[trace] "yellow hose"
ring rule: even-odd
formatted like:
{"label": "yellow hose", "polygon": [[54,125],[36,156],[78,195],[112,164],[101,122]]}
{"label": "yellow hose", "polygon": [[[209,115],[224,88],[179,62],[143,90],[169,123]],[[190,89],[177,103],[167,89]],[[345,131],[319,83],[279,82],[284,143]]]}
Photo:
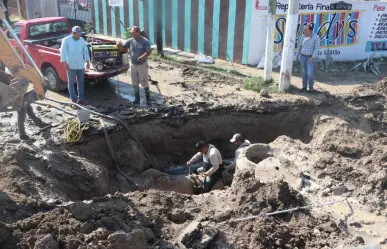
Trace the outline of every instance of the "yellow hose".
{"label": "yellow hose", "polygon": [[86,124],[81,125],[79,121],[75,119],[69,119],[66,126],[66,130],[65,134],[67,143],[78,142],[79,142],[82,136],[83,131],[86,129]]}

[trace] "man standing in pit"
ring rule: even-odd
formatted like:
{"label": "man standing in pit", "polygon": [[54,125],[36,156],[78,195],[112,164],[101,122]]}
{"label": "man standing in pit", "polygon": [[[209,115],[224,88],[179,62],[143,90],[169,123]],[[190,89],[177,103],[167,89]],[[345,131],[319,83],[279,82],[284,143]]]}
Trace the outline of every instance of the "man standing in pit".
{"label": "man standing in pit", "polygon": [[140,92],[139,85],[141,84],[145,91],[146,103],[147,105],[151,105],[151,101],[150,97],[148,77],[148,65],[147,60],[149,55],[150,56],[152,52],[152,47],[151,49],[150,42],[146,38],[141,35],[141,31],[138,26],[134,26],[131,30],[132,38],[125,41],[118,41],[116,45],[121,49],[126,47],[129,51],[130,55],[131,67],[130,71],[134,92],[135,98],[134,105],[140,104]]}
{"label": "man standing in pit", "polygon": [[313,33],[313,29],[314,25],[310,22],[304,29],[304,35],[300,39],[298,50],[297,57],[300,61],[302,74],[302,87],[301,91],[306,91],[309,84],[309,91],[312,92],[314,91],[314,72],[315,60],[317,56],[320,46],[320,39],[318,35]]}
{"label": "man standing in pit", "polygon": [[202,172],[205,176],[204,187],[204,193],[210,192],[216,181],[222,177],[221,168],[223,163],[221,154],[217,148],[213,144],[208,144],[202,141],[196,142],[196,148],[198,152],[187,162],[187,166],[203,158],[203,167],[198,169],[198,172]]}
{"label": "man standing in pit", "polygon": [[[90,65],[90,60],[89,53],[86,42],[81,36],[82,32],[81,28],[78,26],[73,26],[71,35],[70,35],[63,39],[61,46],[60,53],[60,60],[64,65],[67,71],[68,88],[71,100],[74,103],[78,102],[80,104],[86,105],[87,103],[84,98],[84,84],[85,64],[86,62],[86,69],[89,69]],[[78,96],[76,96],[75,91],[74,85],[77,79],[77,84]]]}
{"label": "man standing in pit", "polygon": [[234,161],[229,165],[224,168],[228,171],[234,170],[236,166],[236,161],[241,152],[245,149],[251,144],[249,140],[245,139],[246,138],[242,135],[238,133],[231,138],[230,142],[235,144],[238,147],[235,153]]}

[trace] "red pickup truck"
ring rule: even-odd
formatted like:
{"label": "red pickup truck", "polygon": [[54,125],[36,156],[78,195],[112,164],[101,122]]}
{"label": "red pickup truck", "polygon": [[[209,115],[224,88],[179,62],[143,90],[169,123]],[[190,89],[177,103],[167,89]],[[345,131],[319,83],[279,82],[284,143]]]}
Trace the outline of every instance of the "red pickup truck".
{"label": "red pickup truck", "polygon": [[[67,19],[63,17],[51,17],[49,18],[41,18],[19,21],[13,25],[13,29],[37,65],[48,80],[50,90],[58,92],[67,88],[67,77],[66,70],[60,60],[60,48],[62,39],[71,34],[71,27]],[[96,70],[93,66],[93,61],[92,61],[90,70],[85,72],[85,80],[92,81],[97,81],[110,78],[125,72],[130,68],[126,59],[118,59],[118,61],[102,70]],[[89,37],[85,34],[83,37],[90,42],[88,45],[90,50],[92,44],[106,45],[108,47],[114,47],[114,41],[110,41]],[[8,37],[23,59],[26,64],[30,64],[29,60],[24,54],[14,38],[8,33]],[[127,58],[127,51],[119,51],[118,58]],[[117,57],[117,51],[113,53]],[[108,56],[111,54],[108,51]]]}

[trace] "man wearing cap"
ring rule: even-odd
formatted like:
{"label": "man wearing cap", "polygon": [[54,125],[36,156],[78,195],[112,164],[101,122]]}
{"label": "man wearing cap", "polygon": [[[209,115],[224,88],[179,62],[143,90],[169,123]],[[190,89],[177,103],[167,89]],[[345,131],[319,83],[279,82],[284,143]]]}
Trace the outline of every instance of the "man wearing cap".
{"label": "man wearing cap", "polygon": [[[89,69],[90,65],[90,60],[89,53],[86,42],[81,36],[82,31],[79,26],[73,26],[71,35],[70,35],[63,39],[61,46],[60,53],[61,58],[60,60],[63,64],[67,71],[68,87],[69,92],[72,102],[76,103],[77,102],[81,104],[86,104],[84,97],[84,83],[85,63],[86,61],[86,69]],[[77,84],[78,96],[76,96],[75,91],[74,85],[77,79]]]}
{"label": "man wearing cap", "polygon": [[210,192],[216,181],[222,177],[221,169],[223,161],[221,154],[217,148],[213,144],[208,144],[202,141],[196,142],[196,146],[198,153],[193,156],[187,163],[187,166],[203,158],[203,167],[198,169],[198,172],[203,171],[205,176],[204,187],[204,193]]}
{"label": "man wearing cap", "polygon": [[238,133],[236,133],[230,140],[230,142],[235,144],[238,147],[235,153],[235,157],[233,162],[229,165],[224,168],[228,171],[235,169],[236,165],[236,161],[240,153],[245,149],[251,144],[249,140],[245,139],[244,136]]}
{"label": "man wearing cap", "polygon": [[141,31],[138,26],[134,26],[131,30],[132,36],[133,37],[125,41],[118,41],[117,45],[120,49],[125,48],[129,49],[130,55],[131,66],[130,73],[134,91],[135,99],[134,104],[140,104],[140,95],[139,84],[143,87],[145,92],[146,100],[147,105],[151,105],[148,78],[148,66],[147,61],[148,57],[152,52],[151,48],[150,43],[146,38],[141,35]]}

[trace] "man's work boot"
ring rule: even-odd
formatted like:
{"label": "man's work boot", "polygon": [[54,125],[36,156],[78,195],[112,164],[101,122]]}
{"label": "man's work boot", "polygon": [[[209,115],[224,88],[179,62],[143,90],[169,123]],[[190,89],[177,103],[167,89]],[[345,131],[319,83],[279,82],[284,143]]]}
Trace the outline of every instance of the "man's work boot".
{"label": "man's work boot", "polygon": [[30,137],[28,135],[24,134],[19,134],[19,138],[22,140],[30,140]]}
{"label": "man's work boot", "polygon": [[135,98],[135,99],[133,103],[135,105],[141,104],[140,103],[140,91],[139,87],[133,87]]}
{"label": "man's work boot", "polygon": [[26,135],[25,128],[25,123],[27,111],[27,109],[26,107],[22,107],[18,112],[17,110],[17,119],[18,131],[20,138],[20,139],[24,140],[28,140],[30,138]]}
{"label": "man's work boot", "polygon": [[145,88],[144,89],[145,91],[146,103],[149,107],[151,105],[150,92],[149,87]]}
{"label": "man's work boot", "polygon": [[40,118],[36,116],[31,105],[28,105],[26,111],[27,109],[27,113],[30,118],[31,118],[35,125],[39,127],[40,128],[45,128],[51,125],[48,123],[43,122]]}

